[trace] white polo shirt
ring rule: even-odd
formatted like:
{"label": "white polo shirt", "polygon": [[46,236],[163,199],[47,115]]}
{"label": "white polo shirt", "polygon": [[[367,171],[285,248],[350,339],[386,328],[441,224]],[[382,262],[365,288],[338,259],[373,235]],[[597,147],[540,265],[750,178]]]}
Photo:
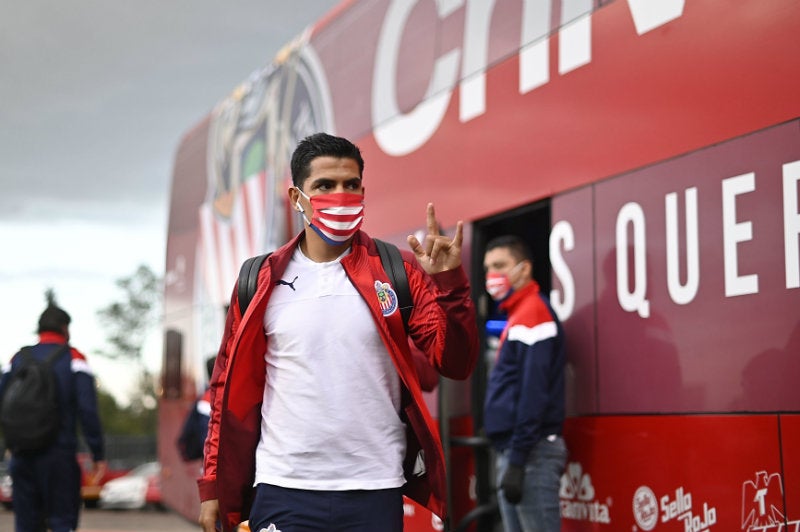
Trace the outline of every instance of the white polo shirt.
{"label": "white polo shirt", "polygon": [[402,466],[405,449],[405,427],[399,417],[401,389],[400,380],[367,306],[348,278],[340,262],[349,250],[333,262],[317,263],[307,258],[298,245],[286,270],[274,288],[264,316],[264,328],[267,336],[266,381],[262,411],[261,438],[257,448],[255,484],[265,483],[296,489],[331,490],[382,489],[400,487],[405,483]]}

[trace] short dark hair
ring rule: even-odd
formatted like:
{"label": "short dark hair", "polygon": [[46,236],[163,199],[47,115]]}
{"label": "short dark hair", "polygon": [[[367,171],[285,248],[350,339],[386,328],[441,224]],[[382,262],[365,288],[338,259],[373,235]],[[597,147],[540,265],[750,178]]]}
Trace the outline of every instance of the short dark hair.
{"label": "short dark hair", "polygon": [[327,156],[338,158],[348,158],[357,162],[359,169],[359,175],[363,177],[364,162],[359,148],[347,139],[324,133],[316,133],[305,138],[299,142],[292,156],[291,163],[291,169],[293,185],[301,189],[304,182],[311,173],[311,163],[315,158]]}
{"label": "short dark hair", "polygon": [[49,332],[63,333],[65,327],[68,327],[71,321],[71,318],[67,312],[55,305],[49,305],[43,312],[40,317],[38,323],[38,333]]}
{"label": "short dark hair", "polygon": [[522,239],[515,235],[502,235],[493,238],[487,243],[485,253],[497,248],[507,248],[513,257],[519,262],[526,260],[533,262],[533,258],[531,250],[527,243]]}

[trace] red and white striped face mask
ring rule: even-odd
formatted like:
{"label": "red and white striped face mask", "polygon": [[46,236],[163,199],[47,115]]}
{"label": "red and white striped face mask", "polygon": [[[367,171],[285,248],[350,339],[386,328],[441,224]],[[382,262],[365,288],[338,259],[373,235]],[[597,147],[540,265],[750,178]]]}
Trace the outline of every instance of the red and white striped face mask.
{"label": "red and white striped face mask", "polygon": [[322,194],[310,197],[297,188],[300,194],[310,201],[313,211],[313,215],[310,221],[307,216],[299,201],[296,203],[310,227],[328,244],[334,246],[342,244],[352,237],[359,229],[363,223],[364,195],[349,192]]}
{"label": "red and white striped face mask", "polygon": [[502,301],[512,294],[514,289],[510,276],[516,272],[523,263],[521,261],[507,272],[503,273],[499,272],[490,272],[486,274],[485,286],[486,290],[495,301]]}

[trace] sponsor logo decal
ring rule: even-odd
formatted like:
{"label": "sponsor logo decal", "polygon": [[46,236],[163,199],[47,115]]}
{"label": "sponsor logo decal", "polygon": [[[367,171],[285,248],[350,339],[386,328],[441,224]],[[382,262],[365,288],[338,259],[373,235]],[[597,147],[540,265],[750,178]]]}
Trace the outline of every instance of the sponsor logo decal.
{"label": "sponsor logo decal", "polygon": [[389,283],[384,283],[378,280],[375,280],[374,284],[383,317],[387,317],[393,314],[398,308],[398,299],[396,293]]}
{"label": "sponsor logo decal", "polygon": [[[694,513],[692,496],[691,492],[686,492],[682,486],[676,489],[674,494],[667,494],[658,498],[658,506],[656,506],[656,497],[652,489],[647,486],[640,486],[636,491],[633,497],[633,512],[635,521],[641,530],[648,531],[655,529],[657,522],[666,523],[673,521],[682,521],[684,532],[702,532],[710,530],[712,526],[716,524],[717,520],[716,507],[709,507],[708,503],[704,502],[702,512]],[[660,511],[660,520],[656,518]]]}
{"label": "sponsor logo decal", "polygon": [[611,524],[610,513],[611,499],[601,502],[595,498],[595,489],[592,483],[591,476],[583,471],[582,466],[579,462],[568,463],[565,473],[562,475],[559,493],[562,518],[596,523]]}
{"label": "sponsor logo decal", "polygon": [[[745,480],[742,485],[742,515],[741,530],[748,532],[756,532],[800,530],[800,520],[787,521],[780,509],[783,504],[783,488],[781,475],[777,473],[768,474],[765,470],[754,474],[754,480]],[[787,528],[794,525],[794,529]]]}
{"label": "sponsor logo decal", "polygon": [[658,505],[656,497],[652,490],[646,486],[640,486],[635,492],[633,500],[633,512],[635,520],[640,529],[644,531],[652,531],[658,521]]}

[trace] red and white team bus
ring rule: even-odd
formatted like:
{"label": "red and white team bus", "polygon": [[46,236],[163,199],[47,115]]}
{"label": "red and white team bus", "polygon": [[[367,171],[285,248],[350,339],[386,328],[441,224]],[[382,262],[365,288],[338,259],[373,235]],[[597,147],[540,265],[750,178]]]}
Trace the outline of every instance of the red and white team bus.
{"label": "red and white team bus", "polygon": [[[164,503],[194,519],[198,506],[195,484],[200,465],[181,463],[174,444],[182,418],[205,380],[203,359],[216,352],[227,302],[243,259],[277,247],[301,229],[301,221],[287,205],[289,157],[298,139],[320,130],[351,138],[365,154],[366,231],[403,246],[406,235],[422,229],[426,202],[433,201],[446,232],[466,221],[464,255],[484,332],[492,311],[483,292],[482,251],[486,241],[499,233],[516,233],[534,248],[536,278],[550,296],[568,334],[568,418],[564,432],[570,453],[560,492],[564,531],[800,531],[800,107],[800,2],[795,0],[347,0],[284,49],[270,66],[254,73],[183,137],[175,161],[168,238],[163,392],[159,409]],[[406,504],[406,530],[493,530],[492,456],[482,437],[482,394],[493,355],[491,333],[484,333],[485,356],[469,382],[442,381],[428,399],[439,423],[449,463],[448,524],[412,503]]]}

